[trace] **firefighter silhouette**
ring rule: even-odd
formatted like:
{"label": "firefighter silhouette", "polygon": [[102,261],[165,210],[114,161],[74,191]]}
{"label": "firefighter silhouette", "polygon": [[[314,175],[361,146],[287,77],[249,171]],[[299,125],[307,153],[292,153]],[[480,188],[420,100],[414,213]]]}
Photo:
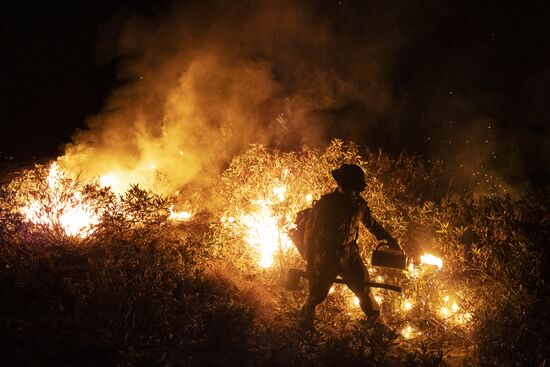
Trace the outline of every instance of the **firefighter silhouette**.
{"label": "firefighter silhouette", "polygon": [[356,164],[344,164],[339,168],[331,172],[338,186],[336,190],[321,197],[313,206],[306,220],[303,240],[308,271],[311,277],[309,283],[309,294],[300,312],[302,327],[312,328],[315,315],[316,306],[325,300],[329,292],[333,280],[339,275],[359,300],[361,309],[370,320],[377,320],[380,313],[380,308],[372,293],[370,287],[364,283],[369,281],[369,276],[366,268],[361,258],[357,244],[358,230],[361,222],[379,241],[384,239],[392,249],[401,249],[397,241],[372,217],[370,209],[360,193],[366,189],[366,183],[363,169]]}

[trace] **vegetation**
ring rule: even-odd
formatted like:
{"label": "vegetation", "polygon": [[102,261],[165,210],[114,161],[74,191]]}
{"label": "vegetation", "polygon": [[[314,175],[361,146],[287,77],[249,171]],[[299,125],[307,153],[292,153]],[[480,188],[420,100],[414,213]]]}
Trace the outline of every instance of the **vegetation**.
{"label": "vegetation", "polygon": [[[397,366],[481,365],[486,366],[543,366],[550,357],[550,322],[548,280],[549,197],[547,192],[527,192],[518,198],[494,194],[476,197],[465,186],[450,192],[443,163],[426,166],[420,158],[403,155],[394,158],[335,140],[324,152],[308,149],[286,153],[255,145],[233,160],[215,189],[221,210],[195,214],[190,221],[169,221],[170,201],[136,186],[120,197],[97,184],[63,176],[56,182],[63,197],[53,195],[47,166],[27,170],[0,191],[0,365],[227,366]],[[285,237],[296,212],[333,187],[330,171],[345,162],[359,164],[366,170],[369,189],[364,196],[376,216],[400,241],[417,265],[408,272],[389,269],[371,269],[371,276],[403,286],[403,295],[380,290],[385,326],[365,322],[345,287],[339,287],[319,309],[316,333],[304,332],[297,328],[295,315],[306,294],[305,286],[296,293],[285,290],[281,283],[288,267],[303,267],[303,261]],[[63,229],[62,210],[51,209],[75,200],[88,206],[95,219],[82,237]],[[260,225],[275,232],[272,264],[262,263],[262,235],[250,230]],[[46,203],[37,209],[47,221],[32,224],[20,209],[35,201]],[[443,268],[419,264],[418,258],[426,251],[443,258]],[[367,262],[376,243],[367,232],[359,234],[364,258]]]}

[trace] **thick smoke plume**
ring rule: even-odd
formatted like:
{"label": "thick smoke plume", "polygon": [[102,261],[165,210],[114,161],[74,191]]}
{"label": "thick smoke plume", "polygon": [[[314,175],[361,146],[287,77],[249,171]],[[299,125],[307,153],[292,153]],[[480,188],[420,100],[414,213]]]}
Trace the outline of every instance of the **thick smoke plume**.
{"label": "thick smoke plume", "polygon": [[419,65],[418,52],[412,61],[407,53],[441,26],[453,8],[449,3],[436,9],[433,4],[392,2],[380,5],[361,2],[360,6],[347,2],[246,1],[242,2],[207,1],[160,8],[146,15],[123,12],[102,30],[102,56],[119,64],[121,86],[113,91],[102,113],[89,119],[89,129],[79,132],[67,147],[63,163],[69,169],[93,176],[109,175],[114,189],[122,189],[134,181],[167,192],[187,183],[209,186],[232,157],[252,143],[259,142],[285,149],[302,145],[321,146],[334,137],[349,139],[365,145],[397,151],[406,150],[449,160],[456,166],[456,178],[478,180],[476,172],[486,180],[484,166],[505,149],[484,137],[494,109],[481,114],[470,89],[455,83],[469,78],[442,67],[440,71],[449,73],[417,79],[416,70],[407,74],[408,62],[417,64],[409,67],[425,71],[431,67]]}
{"label": "thick smoke plume", "polygon": [[[103,113],[90,119],[88,130],[78,133],[66,150],[65,166],[88,175],[114,175],[119,185],[135,182],[149,183],[160,173],[164,174],[172,187],[195,181],[203,183],[213,179],[233,155],[254,141],[286,148],[305,144],[317,146],[323,143],[338,124],[338,116],[332,114],[352,102],[369,106],[373,114],[379,114],[387,108],[390,96],[381,66],[387,60],[399,37],[393,40],[385,35],[383,51],[376,38],[356,46],[354,40],[346,40],[325,17],[312,7],[291,2],[251,2],[230,5],[214,2],[198,5],[176,7],[155,16],[134,16],[121,22],[119,17],[104,33],[113,38],[104,48],[121,60],[123,85],[112,93]],[[349,129],[353,124],[342,124],[342,130]],[[359,125],[353,129],[364,132],[364,126]],[[373,13],[367,17],[373,21],[377,16]]]}

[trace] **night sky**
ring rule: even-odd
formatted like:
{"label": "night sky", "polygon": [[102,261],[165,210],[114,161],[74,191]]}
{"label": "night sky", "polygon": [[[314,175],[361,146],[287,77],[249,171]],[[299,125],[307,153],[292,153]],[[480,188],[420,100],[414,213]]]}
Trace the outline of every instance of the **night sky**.
{"label": "night sky", "polygon": [[[341,41],[343,52],[337,49],[325,56],[333,61],[339,74],[354,78],[355,72],[346,73],[347,55],[361,54],[363,49],[375,48],[377,80],[385,96],[379,104],[375,98],[349,98],[337,105],[317,108],[316,115],[325,122],[324,137],[338,136],[393,153],[404,151],[421,154],[425,159],[443,159],[456,166],[481,144],[492,144],[491,170],[500,174],[510,184],[521,184],[525,180],[537,186],[547,185],[550,174],[550,128],[550,6],[547,1],[418,2],[390,2],[386,5],[343,1],[302,2],[313,19],[317,19],[330,36]],[[169,7],[163,2],[131,1],[107,2],[73,2],[58,4],[27,2],[3,7],[0,26],[1,57],[0,68],[2,116],[0,150],[3,161],[18,161],[62,154],[61,146],[69,142],[77,129],[85,128],[87,119],[100,113],[113,91],[128,82],[119,71],[126,60],[123,55],[115,53],[105,58],[104,39],[117,36],[107,30],[115,21],[139,16],[160,19]],[[272,61],[274,77],[284,85],[293,85],[287,73],[289,61]],[[282,53],[300,56],[300,44],[276,38]],[[186,6],[200,15],[203,2],[187,2]],[[217,18],[206,15],[204,22],[215,22]],[[365,85],[365,89],[377,91],[378,86]],[[368,129],[356,121],[368,120]]]}

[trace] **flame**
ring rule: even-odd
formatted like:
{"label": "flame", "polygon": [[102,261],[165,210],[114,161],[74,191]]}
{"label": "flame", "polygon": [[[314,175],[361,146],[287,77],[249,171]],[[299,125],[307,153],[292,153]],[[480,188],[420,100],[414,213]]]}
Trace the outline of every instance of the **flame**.
{"label": "flame", "polygon": [[411,261],[408,266],[408,271],[411,278],[415,279],[419,277],[420,276],[420,272],[418,268],[415,267],[413,262]]}
{"label": "flame", "polygon": [[463,313],[465,314],[461,314],[457,315],[457,321],[459,324],[463,324],[471,322],[473,317],[471,313],[467,312]]}
{"label": "flame", "polygon": [[[262,268],[270,268],[275,261],[275,254],[280,250],[284,251],[295,248],[287,234],[287,228],[283,228],[283,221],[275,213],[273,208],[282,202],[286,200],[287,187],[284,185],[277,185],[272,188],[264,198],[260,198],[252,202],[253,210],[249,212],[238,212],[233,215],[221,218],[224,225],[243,229],[244,240],[250,248],[254,249],[258,257],[258,265]],[[284,217],[285,221],[291,222],[290,218]]]}
{"label": "flame", "polygon": [[50,167],[47,179],[48,187],[48,198],[47,202],[42,202],[38,200],[33,200],[19,210],[28,222],[44,225],[54,229],[58,224],[67,236],[72,237],[86,238],[95,231],[95,227],[100,221],[100,214],[90,204],[85,202],[80,192],[76,191],[68,197],[60,181],[67,176],[63,171],[59,169],[58,164],[54,162]]}
{"label": "flame", "polygon": [[[277,186],[272,189],[273,199],[268,199],[256,200],[255,202],[257,209],[251,213],[241,214],[238,218],[238,222],[244,226],[246,234],[245,240],[251,247],[256,249],[259,255],[259,261],[258,265],[263,268],[268,268],[272,266],[274,262],[274,257],[278,249],[285,250],[293,248],[291,240],[281,226],[273,211],[272,207],[277,203],[285,200],[286,186]],[[230,217],[225,221],[230,223]]]}
{"label": "flame", "polygon": [[169,219],[171,220],[180,221],[184,221],[189,220],[192,216],[193,215],[189,212],[185,211],[174,211],[172,205],[169,209],[170,214],[169,215]]}
{"label": "flame", "polygon": [[435,265],[436,266],[440,269],[444,266],[443,265],[442,259],[435,256],[431,254],[427,253],[423,255],[422,255],[420,259],[421,260],[421,264]]}
{"label": "flame", "polygon": [[104,187],[114,187],[117,181],[116,180],[115,176],[112,174],[108,174],[101,176],[99,180],[100,185]]}
{"label": "flame", "polygon": [[277,186],[273,188],[273,192],[279,201],[279,202],[283,202],[285,200],[286,186]]}
{"label": "flame", "polygon": [[421,334],[420,332],[410,325],[406,325],[401,331],[401,335],[407,340],[414,338]]}
{"label": "flame", "polygon": [[459,310],[459,306],[455,303],[453,303],[451,307],[451,310],[455,313],[457,313]]}
{"label": "flame", "polygon": [[446,318],[450,317],[451,313],[451,312],[447,306],[442,306],[439,311],[441,316],[441,317]]}
{"label": "flame", "polygon": [[472,320],[472,316],[470,312],[461,312],[461,308],[459,304],[448,295],[442,296],[442,303],[439,308],[439,316],[447,322],[456,325],[460,325],[464,326]]}
{"label": "flame", "polygon": [[404,299],[406,300],[403,300],[401,307],[403,311],[407,311],[411,310],[414,306],[414,304],[413,300],[409,299]]}

